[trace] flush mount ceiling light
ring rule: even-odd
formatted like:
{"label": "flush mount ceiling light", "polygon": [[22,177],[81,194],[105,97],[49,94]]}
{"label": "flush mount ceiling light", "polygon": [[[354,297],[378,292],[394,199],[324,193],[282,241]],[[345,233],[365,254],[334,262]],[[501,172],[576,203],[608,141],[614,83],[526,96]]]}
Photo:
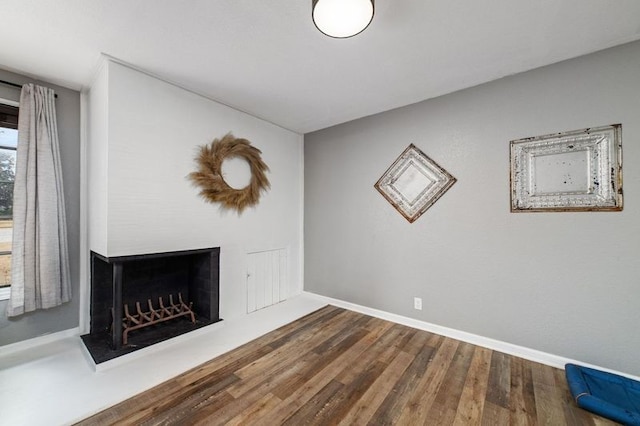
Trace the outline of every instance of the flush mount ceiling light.
{"label": "flush mount ceiling light", "polygon": [[358,34],[368,27],[373,18],[374,12],[374,0],[312,0],[312,16],[315,26],[323,33],[328,36],[336,38],[347,38]]}

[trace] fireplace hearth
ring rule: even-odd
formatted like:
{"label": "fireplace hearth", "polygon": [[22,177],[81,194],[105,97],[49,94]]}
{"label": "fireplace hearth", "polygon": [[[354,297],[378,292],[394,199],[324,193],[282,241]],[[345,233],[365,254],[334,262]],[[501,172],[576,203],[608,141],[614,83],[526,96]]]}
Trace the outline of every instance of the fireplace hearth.
{"label": "fireplace hearth", "polygon": [[192,250],[113,257],[106,257],[91,251],[91,278],[90,333],[81,337],[96,365],[104,362],[219,321],[219,248]]}

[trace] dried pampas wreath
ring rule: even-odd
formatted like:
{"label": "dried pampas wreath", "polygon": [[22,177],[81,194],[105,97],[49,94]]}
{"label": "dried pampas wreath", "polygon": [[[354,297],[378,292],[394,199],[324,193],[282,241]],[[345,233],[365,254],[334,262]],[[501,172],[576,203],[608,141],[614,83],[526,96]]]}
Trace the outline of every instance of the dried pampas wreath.
{"label": "dried pampas wreath", "polygon": [[[246,208],[258,204],[261,193],[271,187],[265,173],[270,168],[261,160],[261,151],[251,145],[249,141],[245,139],[236,138],[229,132],[221,139],[216,139],[209,145],[200,146],[198,153],[195,159],[198,165],[198,170],[187,175],[194,185],[200,188],[200,195],[206,201],[212,203],[221,203],[223,208],[234,209],[241,213]],[[238,158],[243,158],[249,163],[251,174],[251,179],[248,185],[242,189],[236,189],[229,186],[222,176],[222,165],[225,159]]]}

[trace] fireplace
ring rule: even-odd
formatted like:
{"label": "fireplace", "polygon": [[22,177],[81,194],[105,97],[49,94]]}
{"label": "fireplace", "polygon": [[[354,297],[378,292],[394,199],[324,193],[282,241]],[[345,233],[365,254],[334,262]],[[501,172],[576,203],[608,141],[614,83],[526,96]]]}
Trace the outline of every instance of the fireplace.
{"label": "fireplace", "polygon": [[96,364],[100,363],[219,321],[219,248],[203,249],[112,257],[105,257],[94,252],[90,254],[91,274],[90,333],[81,337]]}

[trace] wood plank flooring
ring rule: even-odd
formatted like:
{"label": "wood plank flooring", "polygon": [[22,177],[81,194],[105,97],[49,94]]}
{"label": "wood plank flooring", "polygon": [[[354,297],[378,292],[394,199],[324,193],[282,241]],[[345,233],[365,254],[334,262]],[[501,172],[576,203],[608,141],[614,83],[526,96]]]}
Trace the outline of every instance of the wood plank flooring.
{"label": "wood plank flooring", "polygon": [[563,371],[487,349],[332,306],[327,306],[83,421],[81,425],[384,425],[610,425],[614,423],[577,408],[568,390]]}

